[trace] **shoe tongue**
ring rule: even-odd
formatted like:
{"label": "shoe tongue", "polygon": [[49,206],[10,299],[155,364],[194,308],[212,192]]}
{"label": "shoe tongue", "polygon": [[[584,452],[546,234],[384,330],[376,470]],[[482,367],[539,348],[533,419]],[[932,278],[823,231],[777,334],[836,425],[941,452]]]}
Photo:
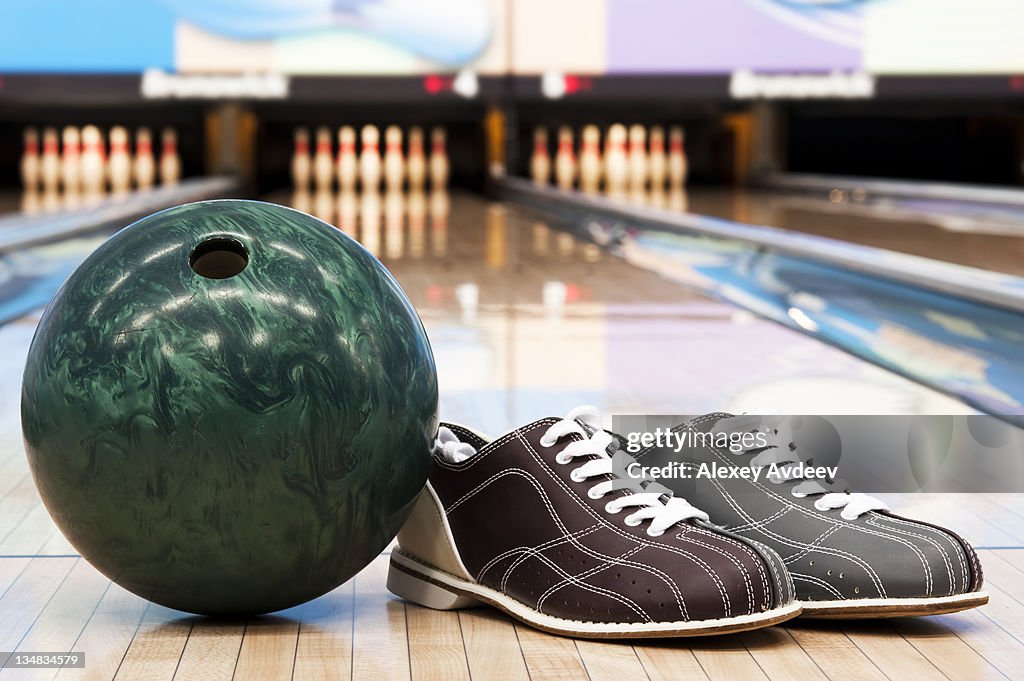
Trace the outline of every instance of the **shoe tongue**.
{"label": "shoe tongue", "polygon": [[[610,457],[617,451],[625,447],[625,440],[620,436],[610,431],[606,431],[613,438],[605,450]],[[578,419],[576,421],[588,436],[590,436],[602,429]]]}
{"label": "shoe tongue", "polygon": [[477,450],[469,443],[461,442],[455,433],[450,429],[442,425],[439,429],[434,447],[435,452],[439,454],[449,463],[459,463],[477,455]]}

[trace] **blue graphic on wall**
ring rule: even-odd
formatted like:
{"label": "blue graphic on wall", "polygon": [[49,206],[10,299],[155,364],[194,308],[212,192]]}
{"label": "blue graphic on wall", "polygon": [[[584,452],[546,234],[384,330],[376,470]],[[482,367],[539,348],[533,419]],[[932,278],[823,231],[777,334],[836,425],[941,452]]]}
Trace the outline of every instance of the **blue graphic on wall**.
{"label": "blue graphic on wall", "polygon": [[394,49],[444,67],[461,67],[479,56],[489,44],[494,28],[488,0],[256,0],[7,0],[0,5],[0,72],[119,72],[136,73],[152,68],[176,71],[176,49],[181,49],[177,29],[185,24],[218,38],[239,41],[264,41],[269,52],[276,42],[340,31],[373,39]]}
{"label": "blue graphic on wall", "polygon": [[780,23],[788,25],[808,35],[842,46],[856,49],[861,47],[863,28],[863,8],[868,0],[746,0],[749,4]]}
{"label": "blue graphic on wall", "polygon": [[174,15],[166,6],[151,0],[5,0],[0,5],[0,72],[138,72],[150,67],[174,69]]}
{"label": "blue graphic on wall", "polygon": [[484,0],[302,0],[163,0],[179,17],[217,34],[239,39],[274,39],[298,33],[336,28],[351,28],[384,40],[429,60],[452,66],[461,65],[477,57],[489,42],[492,30],[489,12]]}

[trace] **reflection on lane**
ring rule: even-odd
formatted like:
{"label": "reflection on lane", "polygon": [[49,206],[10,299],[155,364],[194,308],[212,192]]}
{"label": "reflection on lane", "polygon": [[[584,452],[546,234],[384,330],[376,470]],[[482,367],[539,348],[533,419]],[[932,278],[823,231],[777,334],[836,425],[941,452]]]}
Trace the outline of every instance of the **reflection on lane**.
{"label": "reflection on lane", "polygon": [[[588,239],[579,239],[515,208],[462,194],[406,195],[399,226],[393,204],[389,228],[387,194],[372,198],[348,196],[345,211],[355,211],[356,221],[342,221],[349,233],[372,235],[361,223],[364,204],[380,207],[368,213],[368,225],[377,224],[377,252],[411,298],[426,326],[437,359],[444,417],[496,431],[585,402],[615,413],[700,413],[719,408],[740,411],[769,402],[790,413],[958,413],[958,403],[781,326],[684,289],[652,272],[607,255]],[[68,272],[103,240],[99,237],[13,253],[1,262],[3,312],[5,320],[44,305]],[[337,218],[344,214],[341,196],[335,196]]]}
{"label": "reflection on lane", "polygon": [[[592,403],[618,413],[697,413],[720,407],[741,410],[769,402],[796,413],[871,413],[878,409],[895,413],[961,413],[962,405],[831,347],[667,281],[657,273],[608,256],[593,242],[559,229],[512,206],[456,194],[444,221],[447,247],[412,256],[418,219],[430,236],[437,224],[431,216],[429,196],[406,195],[403,253],[391,252],[385,227],[379,256],[399,281],[423,318],[437,358],[445,418],[483,424],[497,430],[580,403]],[[421,211],[411,203],[425,200],[427,208]],[[386,195],[378,198],[385,213]],[[353,232],[361,237],[361,221]]]}
{"label": "reflection on lane", "polygon": [[979,408],[994,414],[1020,414],[1024,409],[1024,356],[1018,351],[1024,341],[1024,317],[1018,312],[952,297],[879,278],[765,250],[734,241],[643,226],[589,220],[590,234],[612,246],[625,260],[836,345],[887,368],[953,394]]}
{"label": "reflection on lane", "polygon": [[851,194],[812,197],[805,195],[774,192],[716,188],[690,191],[690,212],[757,225],[763,225],[845,241],[1004,273],[1024,275],[1024,223],[995,227],[990,223],[951,212],[950,205],[930,213],[901,209],[893,200],[863,202]]}
{"label": "reflection on lane", "polygon": [[447,225],[451,198],[446,190],[420,191],[389,191],[385,193],[345,190],[341,192],[294,190],[286,201],[292,207],[315,216],[334,225],[356,240],[377,257],[400,258],[407,253],[412,258],[422,257],[426,251],[427,232],[433,256],[443,256],[447,245]]}

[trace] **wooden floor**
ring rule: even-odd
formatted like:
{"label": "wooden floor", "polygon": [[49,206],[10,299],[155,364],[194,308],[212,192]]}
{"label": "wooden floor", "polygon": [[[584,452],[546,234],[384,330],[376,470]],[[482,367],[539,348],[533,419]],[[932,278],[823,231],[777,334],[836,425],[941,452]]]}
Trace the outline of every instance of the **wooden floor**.
{"label": "wooden floor", "polygon": [[536,632],[488,608],[443,613],[400,602],[386,591],[387,556],[382,555],[353,580],[327,596],[276,616],[241,622],[216,623],[149,604],[108,582],[81,559],[73,557],[3,558],[0,563],[0,643],[5,649],[86,651],[86,670],[3,670],[0,679],[122,679],[128,681],[171,679],[288,679],[322,681],[338,679],[425,680],[523,680],[735,679],[915,679],[1015,679],[1024,677],[1024,550],[987,550],[982,553],[993,602],[979,611],[914,619],[848,623],[803,621],[738,635],[697,639],[630,643],[573,640]]}
{"label": "wooden floor", "polygon": [[[890,679],[897,681],[1024,678],[1024,495],[890,495],[886,500],[901,513],[952,526],[980,546],[992,603],[973,612],[906,620],[846,623],[802,621],[740,635],[661,642],[607,643],[560,638],[517,625],[491,609],[439,613],[398,601],[385,590],[387,555],[382,555],[350,582],[322,598],[275,616],[235,622],[213,622],[150,604],[106,580],[78,556],[53,525],[38,498],[21,449],[18,410],[20,375],[35,319],[0,328],[0,651],[85,651],[85,670],[0,670],[0,679],[192,680],[467,679],[471,680],[632,679]],[[443,240],[434,221],[426,252],[416,256],[385,245],[382,256],[409,294],[425,322],[438,361],[444,417],[494,432],[587,402],[618,413],[689,413],[773,402],[785,413],[963,413],[967,409],[950,399],[783,328],[674,287],[653,275],[605,258],[504,207],[455,196]]]}

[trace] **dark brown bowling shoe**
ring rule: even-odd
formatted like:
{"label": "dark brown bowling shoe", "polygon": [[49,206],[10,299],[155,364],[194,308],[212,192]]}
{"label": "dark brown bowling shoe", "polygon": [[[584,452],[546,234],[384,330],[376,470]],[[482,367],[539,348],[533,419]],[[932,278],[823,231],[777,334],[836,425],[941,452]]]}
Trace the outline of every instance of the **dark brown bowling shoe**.
{"label": "dark brown bowling shoe", "polygon": [[713,432],[746,432],[765,435],[766,448],[729,450],[692,436],[685,441],[695,443],[675,451],[643,450],[635,458],[644,465],[656,467],[674,461],[696,466],[762,470],[763,476],[739,475],[692,482],[661,480],[709,513],[712,521],[747,540],[767,545],[782,556],[794,582],[797,597],[802,603],[804,617],[833,618],[866,618],[928,615],[955,612],[985,605],[989,597],[983,589],[983,568],[971,544],[949,529],[893,514],[882,501],[847,488],[842,481],[810,480],[795,472],[776,477],[769,472],[774,463],[782,472],[808,460],[809,454],[795,444],[782,418],[711,413],[683,423],[672,429],[684,436]]}
{"label": "dark brown bowling shoe", "polygon": [[794,602],[792,584],[779,556],[762,544],[724,531],[708,523],[706,514],[679,498],[646,491],[614,476],[608,448],[613,438],[601,429],[596,411],[583,407],[562,418],[541,419],[494,440],[453,423],[442,427],[429,480],[391,555],[388,589],[409,601],[440,610],[489,604],[536,628],[563,635],[598,638],[673,637],[742,631],[779,623],[800,614],[800,607]]}

